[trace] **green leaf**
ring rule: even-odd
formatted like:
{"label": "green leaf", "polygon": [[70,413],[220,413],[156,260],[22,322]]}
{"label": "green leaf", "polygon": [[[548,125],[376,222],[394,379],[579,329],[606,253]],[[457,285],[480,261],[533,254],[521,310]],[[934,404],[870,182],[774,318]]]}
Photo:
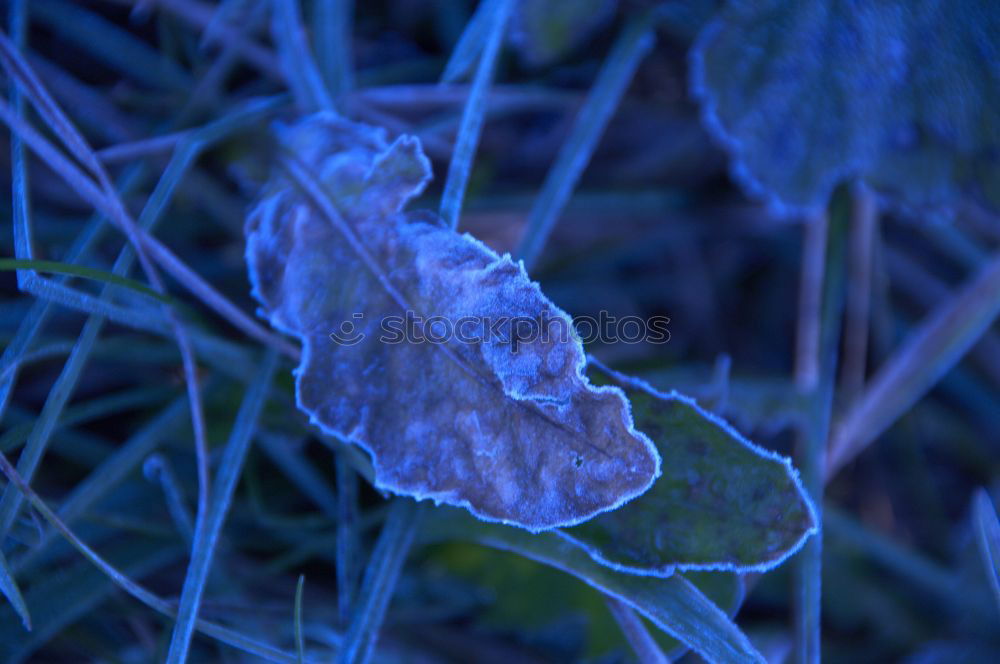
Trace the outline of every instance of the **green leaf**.
{"label": "green leaf", "polygon": [[822,207],[838,181],[863,178],[904,209],[936,208],[944,213],[961,200],[970,199],[996,211],[1000,209],[1000,71],[995,64],[1000,60],[1000,6],[996,3],[941,3],[934,0],[896,0],[874,3],[815,0],[791,3],[768,0],[761,2],[730,1],[713,22],[704,29],[692,53],[692,87],[701,102],[706,125],[731,155],[733,174],[751,194],[768,199],[776,208],[791,212]]}
{"label": "green leaf", "polygon": [[425,535],[432,539],[462,539],[513,552],[572,574],[591,586],[625,603],[662,630],[679,640],[709,661],[723,664],[729,662],[761,662],[765,661],[735,624],[689,580],[679,574],[664,578],[644,577],[618,572],[594,561],[581,549],[555,533],[532,534],[520,529],[481,522],[454,508],[442,507],[427,515],[424,525]]}
{"label": "green leaf", "polygon": [[575,527],[563,529],[559,534],[584,548],[595,560],[620,570],[643,575],[668,576],[676,569],[718,569],[744,572],[770,570],[796,551],[817,528],[813,509],[789,460],[752,445],[722,420],[698,407],[694,401],[677,393],[661,393],[641,381],[618,374],[592,360],[587,374],[595,384],[612,384],[624,389],[631,403],[636,426],[654,441],[662,458],[662,474],[649,491],[615,511],[603,514]]}

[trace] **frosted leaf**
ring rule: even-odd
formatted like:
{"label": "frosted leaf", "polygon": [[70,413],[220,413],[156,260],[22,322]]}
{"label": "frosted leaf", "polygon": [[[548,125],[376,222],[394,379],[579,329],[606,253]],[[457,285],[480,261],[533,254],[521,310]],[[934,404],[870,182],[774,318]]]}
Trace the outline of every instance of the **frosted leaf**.
{"label": "frosted leaf", "polygon": [[751,194],[768,199],[776,209],[793,212],[825,205],[832,189],[840,180],[862,178],[904,211],[930,210],[948,215],[957,202],[968,201],[1000,213],[1000,18],[1000,4],[922,0],[894,0],[866,3],[826,0],[796,2],[732,0],[703,31],[692,53],[692,86],[701,103],[706,125],[731,154],[733,174]]}
{"label": "frosted leaf", "polygon": [[654,440],[663,459],[663,472],[652,488],[640,497],[612,513],[602,515],[559,533],[584,548],[594,559],[616,569],[642,575],[669,576],[674,570],[717,569],[740,572],[770,570],[797,550],[817,526],[814,511],[789,460],[751,444],[720,419],[698,407],[692,400],[677,393],[660,393],[644,383],[593,364],[588,372],[594,381],[622,386],[631,402],[637,426]]}
{"label": "frosted leaf", "polygon": [[[500,256],[470,236],[446,228],[434,214],[401,211],[408,200],[420,193],[430,177],[430,167],[416,139],[402,136],[390,145],[381,130],[320,113],[278,131],[286,158],[310,174],[336,210],[324,212],[303,184],[279,169],[246,222],[247,260],[254,294],[273,325],[303,341],[303,361],[296,371],[297,403],[322,430],[358,444],[372,454],[378,488],[468,508],[474,515],[536,531],[580,522],[645,492],[659,472],[659,457],[649,439],[634,430],[627,402],[618,388],[591,386],[581,372],[585,359],[579,341],[566,333],[571,319],[544,297],[519,264]],[[426,321],[438,315],[437,325],[425,328],[432,335],[466,317],[465,341],[388,343],[398,336],[395,323],[408,311]],[[525,322],[548,326],[550,339],[518,327]]]}

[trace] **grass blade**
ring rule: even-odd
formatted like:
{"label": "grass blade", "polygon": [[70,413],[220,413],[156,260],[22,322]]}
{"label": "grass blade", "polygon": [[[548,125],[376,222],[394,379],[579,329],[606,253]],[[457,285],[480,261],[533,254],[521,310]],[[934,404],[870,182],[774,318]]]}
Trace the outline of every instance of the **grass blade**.
{"label": "grass blade", "polygon": [[[140,466],[143,460],[157,448],[164,438],[172,434],[180,426],[187,411],[187,400],[179,397],[126,441],[96,469],[75,487],[63,501],[58,510],[59,517],[66,523],[71,523],[124,480],[126,476]],[[34,547],[18,559],[15,564],[18,569],[25,569],[38,554],[45,550],[57,534],[54,530],[48,530]],[[211,382],[207,381],[206,388],[211,387]]]}
{"label": "grass blade", "polygon": [[[177,615],[171,603],[164,600],[132,580],[106,561],[71,531],[65,524],[28,485],[4,456],[0,453],[0,470],[8,479],[12,487],[16,488],[31,505],[79,552],[128,594],[160,613],[172,618]],[[199,619],[196,625],[199,631],[233,647],[258,656],[270,661],[288,664],[296,664],[295,657],[249,638],[220,625]]]}
{"label": "grass blade", "polygon": [[439,507],[427,520],[425,534],[429,541],[436,539],[458,539],[475,541],[485,545],[515,553],[564,571],[611,597],[617,598],[652,622],[660,629],[679,640],[709,661],[719,664],[757,662],[764,663],[764,659],[740,630],[724,613],[680,573],[664,578],[642,576],[618,572],[595,561],[583,550],[552,532],[532,534],[520,529],[479,521],[455,508]]}
{"label": "grass blade", "polygon": [[68,43],[74,44],[97,59],[137,81],[156,88],[184,91],[189,90],[192,83],[191,76],[176,64],[128,32],[120,29],[94,13],[75,5],[55,0],[31,0],[31,12]]}
{"label": "grass blade", "polygon": [[31,620],[29,612],[19,588],[14,578],[13,573],[8,563],[6,556],[0,550],[0,590],[11,604],[20,618],[25,630],[32,631]]}
{"label": "grass blade", "polygon": [[[831,212],[823,212],[807,222],[802,268],[798,327],[796,334],[795,382],[797,387],[811,402],[810,416],[801,427],[799,436],[800,468],[804,487],[812,499],[818,524],[822,524],[823,472],[833,404],[840,333],[845,291],[845,254],[847,215],[837,198],[831,205]],[[823,532],[821,527],[805,544],[796,562],[794,608],[796,662],[817,664],[821,658],[821,609]]]}
{"label": "grass blade", "polygon": [[277,356],[269,351],[256,378],[249,388],[242,403],[216,475],[215,486],[207,512],[200,517],[195,530],[195,538],[190,561],[181,596],[177,622],[174,628],[166,661],[170,664],[181,664],[187,660],[191,637],[195,627],[200,602],[211,566],[217,542],[233,496],[254,431],[258,417],[270,387],[273,373],[277,363]]}
{"label": "grass blade", "polygon": [[302,23],[299,0],[275,0],[272,4],[273,17],[272,22],[272,33],[289,86],[297,103],[303,111],[334,110],[334,105],[330,93],[324,85],[323,78],[310,51],[308,40]]}
{"label": "grass blade", "polygon": [[299,664],[303,664],[305,662],[303,633],[302,626],[302,603],[305,575],[300,575],[296,586],[294,610],[294,634],[295,638],[297,659]]}
{"label": "grass blade", "polygon": [[456,83],[471,70],[479,58],[487,38],[490,25],[490,19],[495,8],[493,2],[481,2],[466,26],[453,50],[440,79],[441,83]]}
{"label": "grass blade", "polygon": [[[30,481],[38,467],[60,415],[74,390],[93,345],[103,325],[103,319],[99,317],[91,317],[86,322],[63,369],[49,393],[18,462],[18,473]],[[6,537],[16,517],[22,501],[22,495],[14,486],[8,485],[0,502],[0,541]]]}
{"label": "grass blade", "polygon": [[993,504],[985,490],[981,489],[974,494],[973,514],[977,540],[985,571],[988,577],[999,608],[1000,608],[1000,522]]}
{"label": "grass blade", "polygon": [[338,518],[338,503],[337,498],[322,476],[303,456],[292,441],[280,435],[261,431],[257,437],[260,447],[265,453],[303,494],[309,498],[335,522]]}
{"label": "grass blade", "polygon": [[659,646],[635,613],[633,609],[619,599],[612,597],[606,597],[606,603],[611,613],[621,628],[639,661],[645,664],[669,664],[670,660],[662,651]]}
{"label": "grass blade", "polygon": [[337,578],[338,610],[340,619],[343,624],[347,623],[356,585],[356,566],[358,546],[358,478],[355,471],[342,452],[337,452],[335,456],[335,464],[337,487],[336,570]]}
{"label": "grass blade", "polygon": [[990,326],[1000,312],[1000,253],[997,253],[962,289],[932,312],[881,367],[862,396],[844,417],[835,431],[826,468],[828,478],[873,441],[925,394],[949,370],[954,366]]}
{"label": "grass blade", "polygon": [[315,3],[314,18],[315,49],[320,70],[333,99],[337,100],[353,89],[352,23],[354,7],[354,0],[319,0]]}
{"label": "grass blade", "polygon": [[74,276],[123,287],[165,303],[173,303],[173,299],[166,295],[159,293],[140,282],[135,280],[94,268],[55,261],[0,258],[0,270],[29,270]]}
{"label": "grass blade", "polygon": [[631,20],[618,38],[576,118],[570,134],[563,145],[528,216],[527,227],[515,255],[523,259],[529,270],[538,258],[551,232],[597,145],[609,121],[620,102],[640,62],[655,44],[651,14],[645,14]]}
{"label": "grass blade", "polygon": [[493,79],[498,55],[513,4],[513,0],[487,0],[488,8],[484,7],[482,11],[489,14],[487,37],[463,112],[462,118],[441,201],[440,215],[451,228],[456,228],[485,116],[486,96]]}
{"label": "grass blade", "polygon": [[373,650],[385,615],[405,559],[416,532],[419,519],[420,505],[407,498],[395,498],[392,504],[368,565],[358,599],[357,605],[353,608],[354,616],[337,657],[338,664],[351,664],[367,662]]}

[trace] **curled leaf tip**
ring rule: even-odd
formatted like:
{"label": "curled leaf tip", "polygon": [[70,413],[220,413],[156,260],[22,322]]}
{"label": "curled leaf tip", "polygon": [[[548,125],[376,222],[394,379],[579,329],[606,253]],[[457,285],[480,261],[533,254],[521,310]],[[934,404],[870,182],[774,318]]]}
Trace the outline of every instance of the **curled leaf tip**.
{"label": "curled leaf tip", "polygon": [[305,349],[296,374],[297,404],[321,430],[359,445],[372,455],[377,487],[398,493],[468,508],[476,516],[537,531],[578,523],[647,491],[659,472],[659,456],[651,442],[634,428],[628,404],[619,388],[592,386],[582,372],[586,360],[568,316],[545,297],[520,264],[447,227],[431,212],[403,212],[406,202],[421,192],[432,172],[416,138],[401,137],[390,144],[384,131],[320,113],[278,130],[286,167],[277,170],[246,222],[246,257],[254,294],[272,325],[300,339]]}

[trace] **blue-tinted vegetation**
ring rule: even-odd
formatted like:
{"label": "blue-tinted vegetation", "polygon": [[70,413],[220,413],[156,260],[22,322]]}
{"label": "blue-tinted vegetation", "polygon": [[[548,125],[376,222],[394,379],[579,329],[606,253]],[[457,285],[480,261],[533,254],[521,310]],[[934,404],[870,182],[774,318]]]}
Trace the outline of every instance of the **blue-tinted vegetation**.
{"label": "blue-tinted vegetation", "polygon": [[1000,10],[988,3],[689,0],[457,0],[446,2],[319,0],[4,0],[0,46],[6,199],[0,221],[0,661],[319,661],[717,662],[1000,661],[999,344],[994,323],[1000,309]]}

